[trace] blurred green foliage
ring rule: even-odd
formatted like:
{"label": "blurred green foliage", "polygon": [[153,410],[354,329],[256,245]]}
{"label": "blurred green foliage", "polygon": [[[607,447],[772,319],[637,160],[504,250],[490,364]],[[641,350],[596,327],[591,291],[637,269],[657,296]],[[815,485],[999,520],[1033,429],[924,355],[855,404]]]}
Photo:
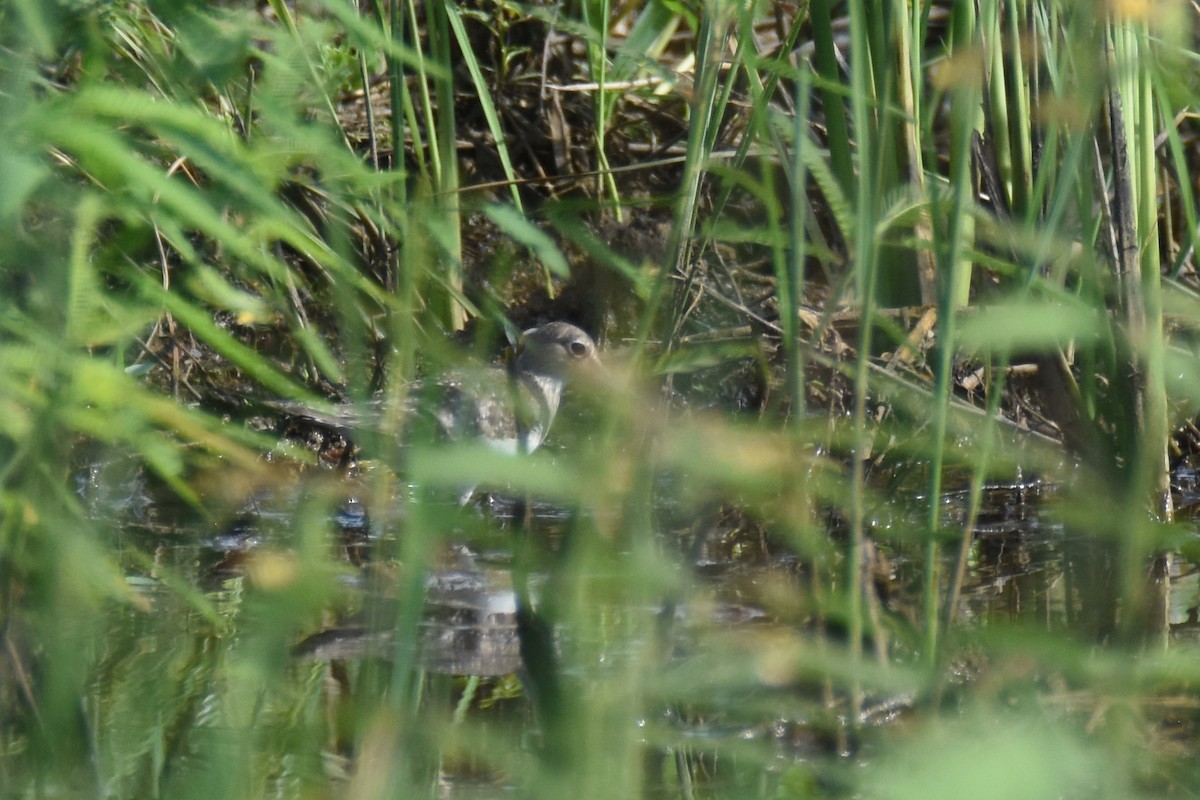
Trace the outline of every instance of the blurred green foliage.
{"label": "blurred green foliage", "polygon": [[[1196,101],[1184,4],[880,3],[522,6],[517,4],[92,2],[13,0],[0,6],[0,793],[7,797],[389,797],[510,791],[542,796],[1156,797],[1195,786],[1196,665],[1185,644],[1168,647],[1145,566],[1194,535],[1158,512],[1170,427],[1200,406],[1191,342],[1200,320],[1191,264],[1196,237],[1191,116]],[[463,244],[480,209],[503,241],[492,253],[530,253],[519,269],[549,296],[583,286],[611,332],[637,331],[628,366],[612,351],[607,375],[582,387],[583,423],[556,433],[575,445],[512,459],[473,445],[399,447],[412,377],[451,367],[465,356],[449,340],[469,316],[483,341],[513,330],[500,289],[469,271]],[[984,557],[971,535],[986,486],[1024,471],[1060,484],[1061,574],[1047,577],[1041,618],[952,624],[966,567]],[[524,617],[522,692],[508,679],[463,680],[424,672],[420,656],[427,583],[466,542],[510,573]],[[334,386],[350,401],[383,396],[382,429],[362,434],[356,470],[344,477],[268,424],[279,401],[326,407]],[[1046,363],[1069,355],[1072,455],[997,422],[1006,367],[1031,353]],[[704,372],[731,364],[793,401],[732,419],[707,408],[672,414],[644,372],[717,406]],[[588,166],[591,203],[574,206],[519,169],[533,104],[565,125],[558,164]],[[658,211],[672,222],[659,255],[594,229],[640,209],[615,160],[660,153]],[[333,665],[294,657],[297,641],[367,604],[363,596],[387,598],[374,623],[392,634],[368,656]],[[937,350],[922,370],[875,358],[903,350],[885,309],[916,301],[937,309]],[[444,500],[473,482],[556,504],[534,527]],[[764,556],[742,583],[707,580],[699,563],[718,548]],[[564,114],[546,94],[507,95],[567,79],[594,82],[587,115]],[[357,563],[335,523],[348,495],[366,501],[367,565]],[[462,176],[464,119],[506,185],[480,188]],[[984,415],[954,391],[955,356],[975,358],[990,378]],[[858,309],[858,335],[847,364],[822,343],[840,306]],[[570,76],[529,68],[559,35],[579,44]],[[628,131],[651,138],[668,118],[681,149],[629,148]],[[849,413],[811,416],[797,403],[836,394],[844,386]],[[906,602],[880,604],[887,555]],[[721,341],[715,320],[773,335]],[[782,368],[770,357],[780,331],[796,333]],[[959,517],[948,516],[952,477],[968,498]],[[253,547],[213,545],[249,525]],[[769,287],[756,314],[740,282]],[[755,622],[721,621],[753,607]]]}

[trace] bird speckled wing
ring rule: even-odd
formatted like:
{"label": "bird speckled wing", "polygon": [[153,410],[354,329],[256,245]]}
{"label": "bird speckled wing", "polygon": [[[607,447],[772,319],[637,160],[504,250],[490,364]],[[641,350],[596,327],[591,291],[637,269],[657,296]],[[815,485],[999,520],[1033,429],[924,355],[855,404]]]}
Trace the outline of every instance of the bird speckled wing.
{"label": "bird speckled wing", "polygon": [[[525,331],[518,345],[516,357],[508,370],[494,367],[455,370],[440,377],[431,384],[411,386],[407,413],[429,414],[440,436],[453,441],[480,440],[504,453],[531,452],[541,445],[556,415],[566,385],[573,370],[598,363],[595,344],[586,332],[569,323],[553,322]],[[353,430],[376,427],[381,411],[376,403],[367,409],[346,406],[332,413],[317,412],[300,407],[284,405],[277,406],[290,414],[336,429],[353,439]]]}

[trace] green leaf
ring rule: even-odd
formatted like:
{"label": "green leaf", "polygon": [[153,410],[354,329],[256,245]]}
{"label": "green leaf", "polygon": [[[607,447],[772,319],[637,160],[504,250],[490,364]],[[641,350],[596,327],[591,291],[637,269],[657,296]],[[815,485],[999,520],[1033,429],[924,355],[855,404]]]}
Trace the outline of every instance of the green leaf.
{"label": "green leaf", "polygon": [[1057,348],[1064,348],[1075,342],[1094,339],[1100,335],[1106,324],[1104,318],[1093,308],[1080,301],[1073,301],[1064,296],[1056,302],[1048,300],[1014,300],[983,307],[963,315],[958,333],[958,344],[961,349],[979,353],[1010,353],[1019,351],[1042,352]]}
{"label": "green leaf", "polygon": [[567,261],[550,236],[527,220],[520,212],[510,206],[493,204],[484,209],[489,218],[502,230],[518,242],[529,248],[550,272],[560,277],[569,277],[570,269]]}

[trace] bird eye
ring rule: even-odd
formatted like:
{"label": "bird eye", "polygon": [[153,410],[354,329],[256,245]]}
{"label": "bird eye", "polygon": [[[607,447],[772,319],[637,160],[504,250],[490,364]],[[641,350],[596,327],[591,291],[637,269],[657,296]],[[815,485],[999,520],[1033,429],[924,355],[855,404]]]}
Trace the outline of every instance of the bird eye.
{"label": "bird eye", "polygon": [[568,346],[570,351],[573,356],[580,357],[587,355],[588,351],[588,345],[584,342],[579,340],[571,341]]}

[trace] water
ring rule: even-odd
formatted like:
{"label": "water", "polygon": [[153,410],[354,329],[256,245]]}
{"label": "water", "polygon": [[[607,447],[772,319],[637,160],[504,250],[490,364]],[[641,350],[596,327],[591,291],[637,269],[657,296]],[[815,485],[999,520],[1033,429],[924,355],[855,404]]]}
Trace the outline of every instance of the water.
{"label": "water", "polygon": [[[125,566],[128,589],[142,601],[106,612],[105,648],[88,703],[115,730],[157,730],[133,705],[140,676],[163,697],[161,742],[241,735],[229,687],[256,674],[262,688],[252,728],[300,732],[262,756],[284,783],[354,782],[360,751],[349,743],[370,741],[370,720],[406,685],[395,668],[407,658],[421,670],[421,717],[436,730],[442,760],[432,767],[442,797],[495,796],[517,790],[523,768],[507,767],[546,747],[545,698],[534,699],[517,614],[521,602],[552,627],[541,640],[569,691],[609,698],[595,707],[634,713],[621,724],[646,755],[648,795],[676,796],[683,773],[729,796],[797,780],[816,780],[832,794],[852,790],[823,765],[867,758],[875,746],[862,730],[902,731],[922,716],[931,696],[910,670],[918,662],[923,544],[899,534],[923,514],[920,494],[900,494],[876,519],[865,571],[870,578],[862,656],[875,674],[857,706],[820,674],[846,671],[846,629],[837,599],[829,594],[845,574],[837,515],[826,514],[826,548],[801,554],[772,535],[769,523],[728,504],[680,504],[666,481],[653,538],[616,542],[603,539],[603,527],[572,510],[536,503],[527,517],[512,498],[479,498],[466,508],[436,502],[421,514],[441,526],[425,550],[406,539],[414,493],[403,485],[384,514],[372,515],[354,492],[328,493],[337,476],[305,476],[257,492],[220,527],[171,502],[129,464],[98,464],[81,471],[75,487],[101,529],[109,531]],[[955,612],[959,629],[1072,632],[1080,615],[1080,544],[1087,544],[1057,515],[1058,486],[1033,480],[986,487]],[[1191,641],[1197,629],[1197,574],[1174,558],[1165,592],[1175,642]],[[948,696],[980,682],[994,666],[967,653],[951,661],[945,677]],[[955,489],[944,498],[942,517],[949,530],[967,522],[967,490]],[[942,550],[943,593],[954,571],[957,550],[950,540]],[[179,755],[181,773],[211,769],[203,755]],[[1196,496],[1196,475],[1180,472],[1182,505]],[[471,758],[447,758],[445,748],[469,748]],[[113,785],[132,786],[117,763]],[[480,741],[450,746],[469,729]],[[414,556],[428,565],[421,575],[409,569]],[[508,752],[496,764],[479,752]],[[137,764],[141,750],[120,757]]]}

